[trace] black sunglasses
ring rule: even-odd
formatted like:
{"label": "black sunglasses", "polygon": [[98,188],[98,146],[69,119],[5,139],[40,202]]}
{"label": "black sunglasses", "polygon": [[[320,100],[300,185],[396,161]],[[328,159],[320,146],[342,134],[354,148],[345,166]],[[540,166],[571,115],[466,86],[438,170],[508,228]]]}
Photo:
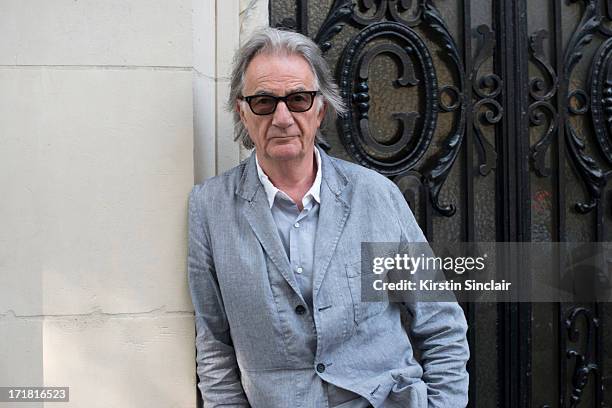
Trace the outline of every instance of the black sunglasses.
{"label": "black sunglasses", "polygon": [[321,92],[317,91],[301,91],[297,92],[294,92],[282,97],[264,94],[262,95],[255,95],[240,97],[238,98],[245,100],[254,114],[259,115],[268,115],[274,113],[279,101],[283,101],[286,105],[289,111],[294,112],[304,112],[309,110],[312,106],[316,95]]}

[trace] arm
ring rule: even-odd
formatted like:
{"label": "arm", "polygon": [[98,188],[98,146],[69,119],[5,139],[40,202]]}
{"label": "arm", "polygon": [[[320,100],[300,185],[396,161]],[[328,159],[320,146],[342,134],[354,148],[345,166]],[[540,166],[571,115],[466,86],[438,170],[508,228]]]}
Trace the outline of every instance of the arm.
{"label": "arm", "polygon": [[201,207],[204,203],[202,186],[195,186],[189,197],[189,234],[188,257],[188,277],[190,290],[195,312],[196,336],[198,386],[202,395],[205,407],[250,407],[240,381],[240,376],[235,354],[230,335],[230,331],[212,257],[208,227],[202,215]]}
{"label": "arm", "polygon": [[[405,305],[412,318],[410,326],[410,337],[414,345],[421,353],[421,364],[423,368],[423,380],[428,386],[428,407],[433,408],[451,407],[460,408],[467,406],[469,378],[466,369],[466,365],[469,358],[469,348],[466,337],[467,325],[463,311],[456,302],[406,302]],[[393,186],[392,197],[402,230],[402,245],[418,242],[427,242],[403,196],[399,190]]]}
{"label": "arm", "polygon": [[429,408],[448,407],[461,408],[467,406],[469,380],[466,365],[469,355],[469,350],[466,338],[467,325],[462,309],[457,303],[445,302],[422,302],[406,305],[413,318],[410,327],[411,338],[415,346],[421,353],[421,364],[423,368],[423,380],[428,386],[428,404]]}

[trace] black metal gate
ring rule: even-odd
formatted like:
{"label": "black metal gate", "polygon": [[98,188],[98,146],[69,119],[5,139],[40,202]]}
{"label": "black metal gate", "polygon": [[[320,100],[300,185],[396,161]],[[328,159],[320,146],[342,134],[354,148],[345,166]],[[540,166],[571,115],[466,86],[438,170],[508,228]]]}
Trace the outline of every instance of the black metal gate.
{"label": "black metal gate", "polygon": [[[270,25],[293,28],[313,38],[321,47],[334,71],[351,113],[326,132],[333,155],[370,167],[393,179],[403,191],[430,241],[612,241],[612,195],[607,186],[612,160],[612,0],[323,0],[270,0]],[[608,304],[478,304],[465,304],[470,325],[469,338],[473,355],[468,366],[471,374],[470,407],[612,407],[612,307]]]}

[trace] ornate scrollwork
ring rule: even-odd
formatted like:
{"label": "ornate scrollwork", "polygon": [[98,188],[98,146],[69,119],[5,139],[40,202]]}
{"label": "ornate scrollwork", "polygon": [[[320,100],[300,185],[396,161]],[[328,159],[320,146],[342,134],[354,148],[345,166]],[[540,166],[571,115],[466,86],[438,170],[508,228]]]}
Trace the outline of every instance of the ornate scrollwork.
{"label": "ornate scrollwork", "polygon": [[582,115],[586,114],[589,110],[589,98],[587,94],[584,90],[580,89],[572,90],[568,95],[568,111],[574,115]]}
{"label": "ornate scrollwork", "polygon": [[554,69],[546,59],[544,51],[544,41],[548,36],[548,31],[541,29],[532,34],[529,39],[529,51],[537,67],[548,76],[548,82],[544,79],[540,77],[531,78],[529,82],[529,93],[532,98],[537,101],[546,101],[552,99],[557,90],[558,84],[558,78]]}
{"label": "ornate scrollwork", "polygon": [[546,167],[545,158],[553,137],[557,129],[557,111],[550,101],[556,94],[558,87],[558,78],[554,69],[546,59],[544,51],[544,41],[548,36],[548,32],[542,29],[537,31],[530,36],[529,46],[530,54],[533,59],[536,66],[547,76],[547,80],[538,76],[530,79],[529,84],[529,93],[530,97],[533,101],[529,107],[529,111],[530,126],[540,126],[544,124],[545,118],[548,118],[548,125],[545,131],[539,139],[531,148],[531,157],[532,165],[536,173],[542,177],[547,177],[551,175],[551,169]]}
{"label": "ornate scrollwork", "polygon": [[588,213],[596,206],[601,194],[601,192],[606,183],[606,175],[593,158],[585,153],[585,144],[583,140],[577,133],[573,126],[566,124],[566,138],[569,150],[577,166],[588,189],[591,194],[591,198],[589,203],[576,203],[576,210],[581,213]]}
{"label": "ornate scrollwork", "polygon": [[[594,209],[600,199],[602,190],[606,183],[606,177],[604,172],[591,156],[587,154],[584,141],[578,134],[572,124],[568,121],[564,125],[566,142],[571,157],[588,191],[589,199],[587,203],[578,203],[574,206],[579,213],[586,213]],[[583,49],[592,40],[594,33],[599,30],[601,23],[600,6],[598,0],[582,0],[587,4],[579,24],[568,44],[564,60],[564,78],[567,86],[573,70],[583,56]],[[568,107],[572,105],[572,99],[579,95],[587,95],[584,91],[571,90],[567,87],[566,103]],[[587,111],[567,109],[572,113],[583,114]],[[579,0],[571,0],[574,2]]]}
{"label": "ornate scrollwork", "polygon": [[574,348],[569,348],[566,353],[568,359],[573,357],[575,361],[574,372],[572,378],[572,382],[573,388],[570,399],[570,407],[574,408],[580,403],[583,391],[587,384],[591,372],[595,372],[599,371],[598,365],[593,361],[595,352],[595,346],[594,339],[596,338],[599,325],[599,320],[596,318],[591,310],[583,307],[577,307],[570,310],[565,321],[565,326],[567,330],[569,340],[574,343],[579,341],[580,334],[577,328],[577,321],[579,316],[583,316],[586,324],[586,334],[584,351],[582,354]]}
{"label": "ornate scrollwork", "polygon": [[453,127],[444,140],[441,148],[428,162],[423,171],[424,183],[429,188],[429,195],[433,208],[444,216],[453,216],[456,210],[453,204],[442,205],[439,201],[439,193],[458,155],[464,136],[466,117],[467,102],[464,94],[458,91],[464,89],[464,66],[459,54],[457,46],[444,20],[439,12],[429,0],[423,0],[421,4],[421,14],[423,23],[430,29],[442,46],[440,57],[453,65],[457,77],[458,87],[444,86],[443,91],[455,89],[458,99],[452,110],[457,112],[458,119],[454,122]]}
{"label": "ornate scrollwork", "polygon": [[[488,175],[492,169],[496,168],[497,154],[495,148],[485,137],[480,127],[481,124],[493,125],[499,122],[503,116],[503,107],[494,99],[501,93],[502,87],[502,80],[496,75],[491,73],[478,77],[480,71],[484,62],[493,57],[495,48],[495,34],[487,25],[481,25],[477,28],[477,32],[481,35],[481,46],[477,53],[471,76],[474,80],[472,87],[477,100],[472,109],[473,117],[473,128],[475,132],[478,143],[481,160],[479,171],[482,176]],[[479,111],[484,107],[488,109],[484,112]]]}
{"label": "ornate scrollwork", "polygon": [[[412,27],[419,24],[421,15],[418,7],[416,11],[408,20],[401,15],[405,12],[410,10],[412,6],[412,0],[383,0],[376,2],[372,0],[359,0],[356,5],[360,13],[353,13],[353,20],[357,25],[366,26],[382,21],[385,16],[388,20],[397,22],[404,25]],[[370,16],[366,16],[362,14],[374,9],[374,13]]]}
{"label": "ornate scrollwork", "polygon": [[418,171],[412,170],[407,173],[401,174],[393,178],[393,182],[397,185],[413,212],[423,231],[428,230],[425,228],[426,218],[426,210],[425,210],[427,191],[422,183],[423,177]]}
{"label": "ornate scrollwork", "polygon": [[[439,106],[444,112],[456,112],[457,116],[452,129],[442,142],[442,148],[429,159],[423,171],[423,184],[427,186],[433,208],[443,215],[452,216],[455,211],[454,205],[443,205],[439,203],[439,193],[457,157],[463,138],[467,105],[464,94],[464,69],[457,47],[442,17],[430,0],[419,0],[414,8],[412,0],[335,0],[315,39],[324,53],[332,47],[331,40],[347,23],[362,29],[345,49],[339,65],[339,81],[343,95],[348,103],[355,106],[357,112],[341,119],[340,136],[348,151],[361,164],[374,168],[384,174],[390,175],[409,170],[424,153],[432,138]],[[399,112],[390,115],[401,123],[401,134],[391,146],[379,143],[372,138],[369,131],[368,112],[371,98],[367,78],[362,76],[355,84],[355,89],[348,89],[356,75],[359,56],[367,43],[377,35],[386,35],[406,44],[415,42],[401,53],[397,48],[384,50],[398,61],[404,69],[411,67],[401,55],[406,54],[416,56],[423,74],[427,79],[424,85],[425,112]],[[437,95],[435,68],[423,40],[411,28],[423,24],[425,30],[432,31],[441,48],[440,56],[454,67],[459,85],[445,85],[439,91],[451,101],[447,103]],[[485,78],[481,84],[488,86],[491,80]],[[411,130],[420,124],[422,128],[416,133]],[[407,142],[400,155],[397,150]],[[401,77],[396,84],[403,87]],[[386,27],[388,32],[384,33],[382,27]],[[376,30],[382,31],[374,36]],[[376,157],[369,157],[373,153]]]}
{"label": "ornate scrollwork", "polygon": [[390,3],[389,12],[392,20],[410,26],[416,25],[420,22],[421,14],[421,8],[417,8],[417,12],[408,20],[404,19],[401,15],[401,12],[410,10],[412,4],[412,0],[391,0]]}
{"label": "ornate scrollwork", "polygon": [[[348,151],[360,164],[375,169],[385,175],[396,175],[411,169],[424,154],[432,139],[437,117],[437,81],[431,57],[424,42],[417,33],[410,28],[394,22],[381,22],[369,26],[357,34],[345,50],[339,64],[341,94],[350,106],[356,106],[356,115],[350,110],[341,120],[340,135]],[[370,133],[368,112],[370,107],[370,98],[368,82],[370,63],[381,54],[391,55],[398,63],[402,75],[393,83],[398,87],[415,86],[421,82],[415,75],[414,62],[418,63],[422,76],[425,104],[425,112],[393,112],[392,117],[400,122],[400,136],[392,139],[391,143],[381,143],[374,139]],[[385,38],[388,42],[367,48],[366,45],[379,38]],[[423,128],[415,132],[418,119]]]}
{"label": "ornate scrollwork", "polygon": [[331,43],[331,39],[340,32],[346,23],[354,13],[354,5],[352,0],[336,0],[333,4],[327,16],[321,26],[314,40],[319,46],[324,53],[330,49],[332,45]]}
{"label": "ornate scrollwork", "polygon": [[358,0],[357,3],[358,7],[362,12],[366,12],[376,7],[374,15],[370,17],[366,17],[359,13],[353,13],[353,21],[360,25],[365,26],[379,22],[384,18],[387,12],[388,0],[384,0],[375,3],[373,0]]}
{"label": "ornate scrollwork", "polygon": [[545,100],[541,101],[536,101],[529,106],[529,113],[530,125],[535,126],[541,126],[544,122],[545,117],[549,117],[548,126],[543,136],[531,147],[531,157],[535,171],[540,177],[547,177],[551,175],[551,169],[546,166],[545,162],[546,152],[551,144],[552,138],[557,128],[557,121],[555,120],[557,113],[552,104]]}
{"label": "ornate scrollwork", "polygon": [[591,112],[596,138],[603,153],[608,162],[612,164],[612,37],[601,45],[596,54],[597,56],[592,66],[591,75]]}
{"label": "ornate scrollwork", "polygon": [[[488,142],[482,133],[479,123],[485,123],[491,125],[498,123],[503,118],[503,108],[498,102],[492,99],[484,99],[475,103],[473,107],[474,116],[473,117],[473,127],[476,133],[480,148],[482,159],[479,167],[479,171],[482,176],[488,175],[492,169],[496,168],[496,164],[497,154],[493,145]],[[479,112],[484,105],[489,109],[483,112]]]}
{"label": "ornate scrollwork", "polygon": [[[450,85],[445,85],[440,88],[439,95],[440,100],[439,103],[440,109],[446,112],[452,112],[458,109],[460,106],[462,95],[460,90],[456,86]],[[447,103],[444,98],[446,96],[451,103]]]}

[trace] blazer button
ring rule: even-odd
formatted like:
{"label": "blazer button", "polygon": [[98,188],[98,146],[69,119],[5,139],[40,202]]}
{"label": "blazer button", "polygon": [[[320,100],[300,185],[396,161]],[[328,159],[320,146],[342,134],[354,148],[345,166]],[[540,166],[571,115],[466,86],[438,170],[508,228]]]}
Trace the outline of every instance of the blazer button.
{"label": "blazer button", "polygon": [[301,315],[302,315],[306,312],[306,308],[302,305],[297,305],[295,309],[296,314]]}
{"label": "blazer button", "polygon": [[326,367],[325,366],[324,364],[320,363],[318,365],[317,363],[316,369],[319,373],[323,373],[324,372]]}

